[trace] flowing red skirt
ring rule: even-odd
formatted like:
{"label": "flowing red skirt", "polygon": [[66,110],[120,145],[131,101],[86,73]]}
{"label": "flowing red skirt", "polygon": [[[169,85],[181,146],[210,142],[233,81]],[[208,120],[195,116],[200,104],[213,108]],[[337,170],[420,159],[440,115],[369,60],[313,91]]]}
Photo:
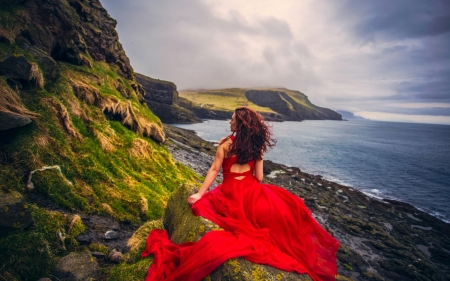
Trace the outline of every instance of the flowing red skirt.
{"label": "flowing red skirt", "polygon": [[154,230],[148,235],[146,248],[142,254],[142,258],[153,253],[154,259],[147,276],[146,281],[155,280],[185,280],[198,281],[205,277],[230,258],[242,257],[253,263],[264,264],[289,272],[306,273],[314,280],[334,280],[337,273],[336,260],[336,254],[340,243],[318,224],[300,198],[277,186],[259,183],[254,177],[248,176],[241,180],[232,178],[225,180],[223,184],[208,192],[191,207],[194,215],[201,216],[212,221],[225,230],[207,232],[198,242],[189,242],[178,244],[172,244],[165,230]]}

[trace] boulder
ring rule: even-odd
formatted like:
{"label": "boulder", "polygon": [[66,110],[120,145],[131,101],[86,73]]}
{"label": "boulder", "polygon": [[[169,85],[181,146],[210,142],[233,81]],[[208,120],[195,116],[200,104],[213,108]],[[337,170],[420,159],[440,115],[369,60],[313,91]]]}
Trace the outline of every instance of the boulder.
{"label": "boulder", "polygon": [[38,65],[34,62],[30,62],[22,55],[9,54],[0,61],[0,74],[7,77],[11,79],[17,80],[24,85],[28,84],[33,83],[40,88],[43,88],[44,84],[44,80],[42,74],[40,73]]}
{"label": "boulder", "polygon": [[98,264],[95,258],[88,252],[72,252],[58,261],[53,273],[57,280],[74,281],[90,280],[90,278],[93,278],[100,273]]}
{"label": "boulder", "polygon": [[108,258],[111,262],[118,263],[122,262],[123,256],[121,252],[116,250],[117,249],[114,249],[109,253]]}
{"label": "boulder", "polygon": [[19,229],[23,229],[30,225],[33,221],[30,210],[25,202],[24,197],[20,193],[16,191],[0,189],[0,235],[6,234],[14,230]]}
{"label": "boulder", "polygon": [[6,130],[26,125],[32,122],[32,120],[28,117],[13,113],[0,111],[0,131]]}
{"label": "boulder", "polygon": [[[184,185],[174,192],[168,202],[163,221],[165,229],[167,230],[171,240],[175,243],[179,243],[191,241],[198,241],[205,233],[215,230],[220,230],[221,228],[212,222],[202,217],[197,217],[192,214],[190,207],[187,202],[187,198],[196,192],[197,188],[192,186]],[[229,260],[210,274],[205,280],[269,280],[311,280],[309,276],[300,274],[282,271],[266,265],[255,264],[248,261],[243,258],[239,258]]]}

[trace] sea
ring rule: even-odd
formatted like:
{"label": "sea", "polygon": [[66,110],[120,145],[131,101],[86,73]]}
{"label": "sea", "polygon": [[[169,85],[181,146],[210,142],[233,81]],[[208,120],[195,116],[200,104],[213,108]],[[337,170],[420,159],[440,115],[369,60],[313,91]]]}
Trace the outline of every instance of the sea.
{"label": "sea", "polygon": [[[290,122],[271,122],[272,131],[277,142],[276,146],[265,155],[265,159],[289,166],[298,167],[304,172],[322,176],[328,180],[355,188],[373,197],[387,198],[409,203],[422,210],[450,224],[450,125],[386,122],[366,120],[344,121],[318,120],[316,121]],[[178,127],[194,130],[203,139],[216,142],[230,134],[229,121],[209,120],[196,124],[174,124]]]}

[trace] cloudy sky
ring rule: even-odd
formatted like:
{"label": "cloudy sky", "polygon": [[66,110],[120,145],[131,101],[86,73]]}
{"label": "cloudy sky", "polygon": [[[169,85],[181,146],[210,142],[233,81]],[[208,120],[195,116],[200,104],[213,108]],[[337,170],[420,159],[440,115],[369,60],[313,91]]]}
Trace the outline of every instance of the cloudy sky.
{"label": "cloudy sky", "polygon": [[174,82],[179,90],[236,87],[284,87],[305,93],[314,104],[336,110],[346,110],[367,118],[378,120],[450,124],[450,0],[398,0],[354,1],[338,0],[334,1],[318,0],[216,0],[100,0],[110,15],[118,21],[117,29],[122,43],[135,71],[149,76]]}

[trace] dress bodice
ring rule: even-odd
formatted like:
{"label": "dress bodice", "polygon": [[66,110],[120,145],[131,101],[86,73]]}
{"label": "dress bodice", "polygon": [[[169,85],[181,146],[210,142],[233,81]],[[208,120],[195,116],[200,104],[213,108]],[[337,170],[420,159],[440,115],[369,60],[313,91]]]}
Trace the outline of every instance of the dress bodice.
{"label": "dress bodice", "polygon": [[[255,161],[253,160],[247,163],[250,167],[248,171],[240,173],[236,172],[231,172],[231,167],[235,164],[237,160],[237,156],[232,156],[230,157],[224,158],[222,165],[223,174],[224,180],[230,178],[234,178],[242,176],[253,176],[254,172],[255,165]],[[232,134],[229,138],[233,141],[234,140],[234,136]]]}

